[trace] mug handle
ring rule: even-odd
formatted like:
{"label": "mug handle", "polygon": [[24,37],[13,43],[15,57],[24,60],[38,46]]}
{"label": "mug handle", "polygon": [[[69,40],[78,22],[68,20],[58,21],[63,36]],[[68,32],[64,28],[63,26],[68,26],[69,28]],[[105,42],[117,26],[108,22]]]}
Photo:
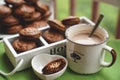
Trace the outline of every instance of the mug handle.
{"label": "mug handle", "polygon": [[109,67],[113,65],[115,63],[116,59],[116,51],[112,48],[106,45],[104,46],[104,50],[107,50],[109,53],[110,51],[110,53],[112,57],[112,61],[110,62],[106,62],[103,60],[101,60],[101,66],[105,67]]}
{"label": "mug handle", "polygon": [[21,66],[23,63],[23,59],[22,59],[18,62],[17,66],[11,71],[12,72],[6,73],[0,70],[0,74],[7,77],[8,76],[10,76],[17,72],[17,71]]}

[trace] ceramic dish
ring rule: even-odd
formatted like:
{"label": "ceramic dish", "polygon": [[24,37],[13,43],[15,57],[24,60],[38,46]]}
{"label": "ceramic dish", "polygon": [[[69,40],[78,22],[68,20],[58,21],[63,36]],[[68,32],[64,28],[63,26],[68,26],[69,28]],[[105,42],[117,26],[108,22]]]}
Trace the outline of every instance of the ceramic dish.
{"label": "ceramic dish", "polygon": [[[53,80],[61,76],[65,71],[67,67],[68,63],[68,61],[66,60],[67,59],[62,56],[58,55],[51,55],[47,54],[43,53],[45,54],[40,54],[36,56],[32,59],[31,64],[35,74],[41,79],[44,80]],[[65,65],[63,69],[55,73],[54,73],[47,75],[46,75],[42,73],[42,69],[43,69],[45,65],[54,60],[59,59],[60,59],[60,58],[64,60],[66,64]]]}

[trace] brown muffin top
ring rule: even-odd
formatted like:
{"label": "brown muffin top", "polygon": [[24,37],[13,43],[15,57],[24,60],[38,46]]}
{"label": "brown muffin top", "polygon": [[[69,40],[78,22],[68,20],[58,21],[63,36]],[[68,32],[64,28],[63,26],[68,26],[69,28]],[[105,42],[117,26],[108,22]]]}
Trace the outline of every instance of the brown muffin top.
{"label": "brown muffin top", "polygon": [[65,28],[66,29],[64,25],[59,21],[55,19],[51,20],[48,20],[47,22],[50,26],[52,28],[62,32],[65,32]]}
{"label": "brown muffin top", "polygon": [[19,52],[27,51],[37,47],[36,43],[32,41],[26,41],[20,40],[19,38],[15,40],[12,44],[15,50]]}

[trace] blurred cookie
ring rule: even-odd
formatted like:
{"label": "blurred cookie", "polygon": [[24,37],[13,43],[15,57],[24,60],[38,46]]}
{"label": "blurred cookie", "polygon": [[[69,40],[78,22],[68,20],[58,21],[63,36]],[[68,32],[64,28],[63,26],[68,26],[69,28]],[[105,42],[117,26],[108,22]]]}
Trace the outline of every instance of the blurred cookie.
{"label": "blurred cookie", "polygon": [[3,23],[2,24],[7,26],[11,26],[19,24],[19,20],[15,17],[13,15],[9,15],[11,16],[6,17],[3,19],[2,20]]}
{"label": "blurred cookie", "polygon": [[61,32],[65,32],[66,29],[64,25],[59,21],[55,19],[51,20],[48,20],[47,22],[50,27],[56,30]]}
{"label": "blurred cookie", "polygon": [[24,0],[3,0],[8,4],[10,4],[14,6],[19,6],[24,3]]}
{"label": "blurred cookie", "polygon": [[33,41],[28,41],[20,40],[19,38],[15,40],[14,40],[12,44],[14,49],[19,52],[22,52],[30,50],[37,47],[36,43]]}
{"label": "blurred cookie", "polygon": [[47,26],[47,22],[46,21],[40,20],[41,21],[36,21],[30,24],[26,25],[26,27],[28,27],[39,28]]}
{"label": "blurred cookie", "polygon": [[39,12],[35,12],[33,13],[32,13],[30,17],[23,18],[23,20],[28,22],[33,21],[40,20],[41,18],[41,13]]}
{"label": "blurred cookie", "polygon": [[66,26],[70,26],[75,25],[80,23],[80,21],[79,17],[73,16],[69,16],[71,17],[66,18],[61,21],[63,25],[64,24]]}
{"label": "blurred cookie", "polygon": [[2,33],[13,34],[17,33],[24,28],[23,27],[22,25],[13,25],[15,26],[4,27],[3,31],[5,31]]}
{"label": "blurred cookie", "polygon": [[23,4],[20,6],[15,8],[14,10],[14,14],[20,17],[25,18],[31,17],[32,13],[36,12],[35,11],[35,8],[32,6],[27,4]]}
{"label": "blurred cookie", "polygon": [[11,8],[7,6],[3,5],[0,5],[0,18],[3,18],[9,16],[12,12]]}
{"label": "blurred cookie", "polygon": [[41,34],[41,33],[38,29],[30,27],[22,29],[19,33],[21,39],[28,40],[34,40],[39,39],[39,38]]}
{"label": "blurred cookie", "polygon": [[53,43],[64,39],[64,37],[60,32],[50,29],[45,31],[42,33],[43,38],[49,43]]}

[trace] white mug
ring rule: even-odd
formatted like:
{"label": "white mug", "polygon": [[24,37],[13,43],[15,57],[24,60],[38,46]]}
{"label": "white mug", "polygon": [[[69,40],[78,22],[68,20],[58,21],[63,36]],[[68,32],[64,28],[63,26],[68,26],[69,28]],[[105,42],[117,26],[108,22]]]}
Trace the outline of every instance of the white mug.
{"label": "white mug", "polygon": [[[94,35],[100,37],[98,38],[102,38],[100,39],[102,40],[97,43],[91,43],[90,41],[90,44],[88,39],[88,43],[86,40],[83,40],[83,43],[76,42],[76,39],[78,38],[79,40],[79,37],[78,37],[74,37],[77,35],[82,36],[82,34],[90,34],[91,30],[92,31],[93,28],[94,27],[88,24],[77,24],[79,25],[75,25],[70,27],[66,30],[65,35],[68,41],[67,42],[67,47],[66,45],[67,50],[66,54],[70,69],[74,71],[75,72],[82,74],[90,74],[98,72],[102,67],[109,67],[113,65],[116,59],[116,53],[114,49],[106,45],[106,43],[108,39],[108,34],[106,30],[100,27],[98,27],[94,34]],[[106,50],[111,54],[112,58],[111,62],[105,62],[104,59],[105,58],[104,55],[105,55],[104,50]]]}

